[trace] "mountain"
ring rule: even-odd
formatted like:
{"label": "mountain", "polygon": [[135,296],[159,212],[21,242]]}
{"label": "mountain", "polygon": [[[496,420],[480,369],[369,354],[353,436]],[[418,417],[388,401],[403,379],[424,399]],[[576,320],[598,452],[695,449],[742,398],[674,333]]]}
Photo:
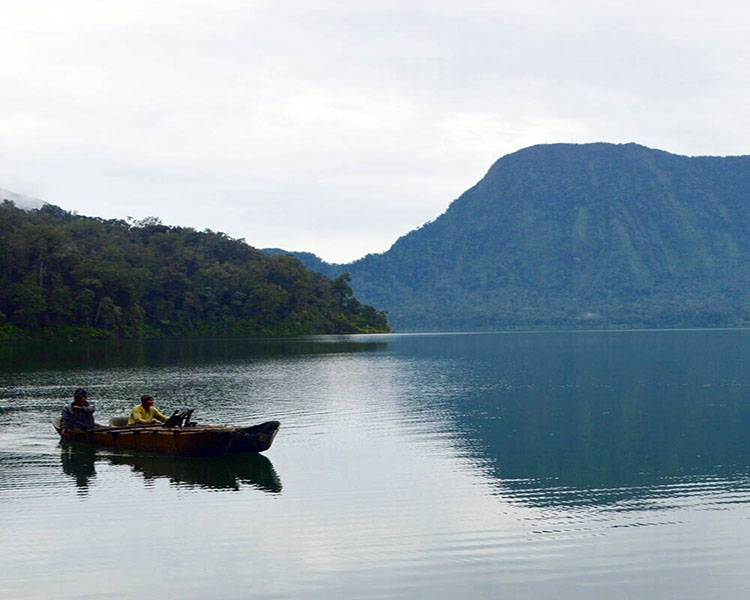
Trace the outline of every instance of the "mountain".
{"label": "mountain", "polygon": [[685,157],[633,144],[542,144],[499,158],[482,180],[455,200],[443,215],[398,239],[386,253],[370,255],[347,265],[320,265],[306,253],[294,253],[301,261],[329,276],[348,271],[357,297],[388,312],[390,324],[399,330],[476,330],[518,327],[652,327],[747,325],[750,320],[750,266],[749,255],[750,157]]}
{"label": "mountain", "polygon": [[243,242],[219,233],[163,225],[158,219],[150,218],[138,223],[78,216],[51,205],[25,212],[10,202],[0,203],[0,340],[99,337],[225,337],[293,335],[327,333],[362,333],[390,331],[384,314],[360,303],[354,296],[345,276],[331,280],[304,267],[298,260],[287,256],[270,257]]}
{"label": "mountain", "polygon": [[1,188],[0,189],[0,204],[7,200],[14,203],[16,207],[25,210],[39,209],[47,203],[44,201],[17,193]]}
{"label": "mountain", "polygon": [[310,269],[329,277],[335,277],[345,272],[344,265],[326,262],[313,253],[301,251],[292,252],[279,248],[265,248],[261,251],[270,256],[280,256],[291,255],[295,257],[306,266]]}

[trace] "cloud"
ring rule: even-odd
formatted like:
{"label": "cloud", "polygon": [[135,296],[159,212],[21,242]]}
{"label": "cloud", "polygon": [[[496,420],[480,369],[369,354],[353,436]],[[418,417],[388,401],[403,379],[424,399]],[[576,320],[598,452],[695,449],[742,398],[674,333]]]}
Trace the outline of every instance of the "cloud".
{"label": "cloud", "polygon": [[399,235],[438,215],[501,155],[535,143],[562,141],[633,141],[687,155],[746,153],[749,119],[748,10],[742,3],[721,1],[691,6],[671,1],[637,8],[627,2],[442,2],[235,2],[173,1],[93,2],[77,0],[62,5],[54,2],[1,3],[0,52],[0,185],[88,214],[115,217],[156,215],[170,222],[225,231],[256,246],[270,245],[315,251],[332,260],[351,260],[369,251],[384,251]]}

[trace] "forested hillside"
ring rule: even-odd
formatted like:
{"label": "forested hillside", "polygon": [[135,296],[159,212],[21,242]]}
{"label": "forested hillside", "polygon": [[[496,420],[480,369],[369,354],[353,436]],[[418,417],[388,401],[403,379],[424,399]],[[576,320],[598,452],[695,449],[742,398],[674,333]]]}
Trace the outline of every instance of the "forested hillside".
{"label": "forested hillside", "polygon": [[736,326],[750,323],[750,157],[683,157],[633,144],[598,144],[559,144],[530,147],[499,159],[480,182],[452,203],[442,216],[399,239],[388,251],[345,265],[320,265],[299,253],[300,260],[330,275],[347,270],[351,275],[356,296],[389,312],[390,323],[397,329],[428,330],[485,329],[509,327],[613,327]]}
{"label": "forested hillside", "polygon": [[30,339],[48,337],[238,336],[389,331],[384,314],[355,300],[345,274],[333,280],[311,271],[289,256],[270,257],[240,241],[219,233],[167,226],[153,219],[138,223],[81,217],[50,205],[26,212],[7,202],[0,205],[0,339]]}

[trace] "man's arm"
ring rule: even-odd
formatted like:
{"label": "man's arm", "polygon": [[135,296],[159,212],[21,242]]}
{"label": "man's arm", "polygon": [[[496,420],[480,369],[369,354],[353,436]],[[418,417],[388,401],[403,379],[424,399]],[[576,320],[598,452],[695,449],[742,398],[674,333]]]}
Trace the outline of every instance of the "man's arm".
{"label": "man's arm", "polygon": [[68,430],[70,423],[72,414],[71,416],[70,408],[67,406],[65,406],[62,411],[60,426],[61,430],[64,434]]}
{"label": "man's arm", "polygon": [[167,417],[157,409],[153,407],[153,414],[154,418],[162,422],[163,423],[167,421],[169,417]]}
{"label": "man's arm", "polygon": [[87,403],[89,404],[82,406],[76,408],[78,408],[83,412],[87,413],[92,414],[95,412],[95,403],[91,402]]}

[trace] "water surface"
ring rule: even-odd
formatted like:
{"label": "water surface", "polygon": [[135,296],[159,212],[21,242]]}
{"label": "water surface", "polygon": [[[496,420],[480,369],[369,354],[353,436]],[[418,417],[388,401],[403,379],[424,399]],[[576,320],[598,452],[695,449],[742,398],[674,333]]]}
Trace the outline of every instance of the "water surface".
{"label": "water surface", "polygon": [[[734,330],[353,336],[206,342],[157,342],[0,346],[0,597],[5,598],[305,598],[355,597],[360,598],[743,598],[750,594],[750,377],[748,371],[749,331]],[[153,392],[162,411],[191,407],[200,422],[242,424],[278,418],[283,424],[274,446],[264,455],[197,460],[60,445],[49,423],[77,386],[87,387],[100,421],[127,413],[141,393]]]}

